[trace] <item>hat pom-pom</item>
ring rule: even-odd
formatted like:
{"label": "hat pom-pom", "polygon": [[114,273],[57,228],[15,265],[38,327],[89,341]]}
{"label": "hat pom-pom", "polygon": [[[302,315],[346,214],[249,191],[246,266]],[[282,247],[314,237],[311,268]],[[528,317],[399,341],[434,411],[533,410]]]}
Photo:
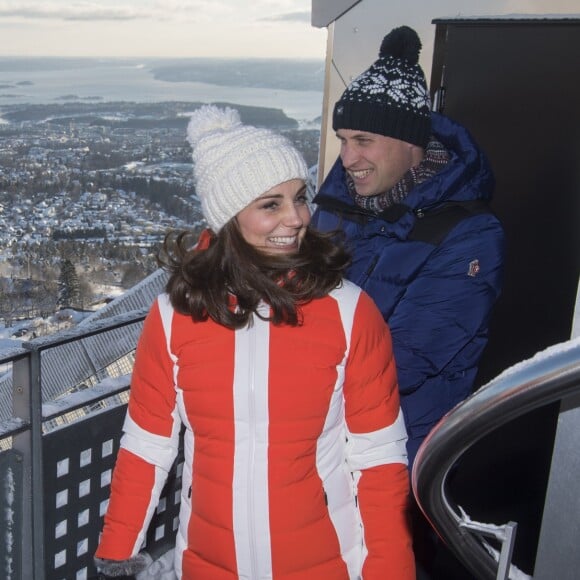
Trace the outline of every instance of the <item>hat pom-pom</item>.
{"label": "hat pom-pom", "polygon": [[394,29],[384,37],[380,47],[379,56],[382,57],[390,56],[408,61],[412,65],[418,64],[419,55],[422,45],[418,35],[413,29],[407,26],[402,26]]}
{"label": "hat pom-pom", "polygon": [[227,131],[237,126],[241,125],[241,119],[238,111],[228,107],[224,108],[220,108],[214,105],[204,105],[191,114],[187,130],[187,140],[194,147],[204,136],[217,131]]}

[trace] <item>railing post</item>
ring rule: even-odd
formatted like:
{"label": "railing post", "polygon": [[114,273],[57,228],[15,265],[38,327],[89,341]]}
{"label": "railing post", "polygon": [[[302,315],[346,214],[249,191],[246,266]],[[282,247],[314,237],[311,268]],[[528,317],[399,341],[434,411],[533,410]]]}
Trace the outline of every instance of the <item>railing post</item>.
{"label": "railing post", "polygon": [[[51,520],[58,498],[46,494],[46,479],[62,477],[57,466],[47,465],[46,461],[51,459],[52,449],[45,447],[48,435],[52,433],[50,423],[51,416],[58,417],[104,399],[114,397],[127,390],[127,384],[102,386],[93,397],[84,396],[75,398],[79,393],[74,388],[80,380],[100,374],[100,370],[91,366],[85,375],[78,374],[77,381],[59,385],[60,389],[47,389],[45,382],[50,365],[67,365],[70,352],[64,349],[56,359],[44,356],[52,349],[143,322],[147,309],[143,309],[95,323],[88,329],[80,328],[52,337],[45,337],[23,343],[14,356],[6,356],[0,360],[4,364],[11,362],[12,413],[4,439],[11,440],[13,453],[2,457],[11,461],[6,469],[6,487],[17,486],[17,494],[7,490],[8,509],[4,515],[8,524],[0,527],[0,532],[7,532],[6,551],[0,546],[0,556],[9,563],[0,570],[0,580],[44,580],[48,578],[79,577],[92,567],[92,560],[87,564],[87,550],[94,550],[96,546],[92,532],[83,529],[58,553],[51,552],[57,539],[62,545],[62,537],[78,531],[75,526],[84,527],[91,520],[77,519],[67,532],[68,522]],[[134,351],[136,341],[123,345],[123,357]],[[68,402],[62,406],[52,404],[63,394]],[[75,570],[75,576],[67,575],[83,557],[82,568]],[[100,517],[102,498],[92,513]],[[10,530],[16,531],[12,536],[8,536]],[[91,545],[86,544],[89,533]],[[60,575],[66,563],[66,572]],[[103,479],[97,485],[103,487]],[[88,517],[83,511],[82,518]]]}
{"label": "railing post", "polygon": [[[17,568],[21,573],[21,578],[33,578],[32,566],[33,562],[33,547],[32,492],[31,478],[32,468],[32,446],[31,442],[32,436],[30,428],[14,436],[13,441],[13,448],[21,454],[22,462],[22,491],[20,504],[15,506],[15,511],[21,510],[21,561],[17,564]],[[30,355],[23,358],[15,360],[13,364],[13,416],[21,419],[29,425],[31,418],[31,409],[30,396],[31,392],[30,369]]]}
{"label": "railing post", "polygon": [[22,454],[23,461],[22,544],[22,578],[29,578],[33,580],[43,580],[45,576],[44,547],[44,508],[42,446],[42,407],[40,351],[33,348],[28,356],[14,362],[13,375],[13,406],[14,416],[22,419],[30,424],[30,429],[14,437],[13,447]]}
{"label": "railing post", "polygon": [[0,496],[0,530],[2,530],[2,537],[0,537],[0,572],[5,580],[16,580],[24,578],[22,571],[22,547],[19,541],[22,536],[22,482],[23,478],[22,469],[22,457],[17,451],[13,450],[0,452],[0,488],[3,492]]}
{"label": "railing post", "polygon": [[514,547],[517,527],[517,523],[512,521],[500,526],[498,525],[475,522],[471,520],[466,521],[462,520],[459,525],[480,536],[485,536],[492,537],[501,542],[501,550],[498,557],[498,568],[496,580],[509,580],[509,576],[513,551]]}

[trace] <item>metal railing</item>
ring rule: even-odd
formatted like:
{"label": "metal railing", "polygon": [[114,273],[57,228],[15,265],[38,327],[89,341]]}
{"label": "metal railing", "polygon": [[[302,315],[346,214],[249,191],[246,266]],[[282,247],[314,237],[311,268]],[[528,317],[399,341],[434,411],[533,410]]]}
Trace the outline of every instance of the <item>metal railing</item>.
{"label": "metal railing", "polygon": [[[106,367],[90,369],[80,384],[63,385],[60,395],[47,397],[43,384],[43,357],[51,358],[53,365],[64,345],[95,339],[114,339],[122,329],[132,325],[135,337],[140,331],[146,311],[135,312],[97,322],[86,328],[81,326],[59,334],[30,341],[0,359],[0,367],[12,366],[12,417],[0,424],[0,496],[2,535],[0,542],[0,576],[5,580],[82,580],[96,575],[93,560],[108,500],[111,476],[118,449],[128,396],[130,372],[136,340],[123,340],[123,353]],[[147,549],[158,554],[172,546],[177,524],[181,468],[180,455],[169,478],[147,537]],[[71,362],[61,360],[63,370]],[[121,375],[122,368],[129,371]]]}
{"label": "metal railing", "polygon": [[[503,426],[533,411],[559,401],[573,400],[580,391],[580,340],[576,340],[549,348],[530,359],[512,367],[487,384],[445,416],[429,435],[419,450],[413,469],[412,478],[413,490],[421,508],[440,536],[475,578],[505,580],[516,575],[511,563],[517,524],[508,517],[500,524],[475,522],[456,503],[450,492],[449,478],[455,468],[461,469],[461,458],[486,436]],[[499,549],[486,541],[491,536]],[[554,576],[562,577],[553,570]]]}
{"label": "metal railing", "polygon": [[[105,366],[94,367],[77,385],[65,384],[57,396],[52,383],[48,397],[43,386],[43,359],[55,361],[63,345],[96,339],[100,345],[114,340],[121,328],[134,327],[133,337],[138,335],[146,312],[137,311],[29,342],[0,358],[0,367],[12,366],[12,416],[0,424],[0,538],[0,577],[6,580],[83,580],[94,576],[93,558],[107,505],[112,471],[118,450],[128,394],[131,363],[137,341],[124,338],[122,353]],[[543,405],[572,397],[580,392],[580,341],[575,342],[552,348],[502,374],[448,414],[431,433],[419,451],[413,471],[413,488],[421,507],[440,535],[463,563],[479,579],[508,579],[517,521],[490,525],[473,522],[450,497],[447,481],[454,466],[473,445],[500,426]],[[159,554],[172,546],[177,527],[182,460],[180,455],[169,478],[147,536],[147,551]],[[495,551],[486,541],[491,536],[501,547]],[[61,360],[63,370],[72,361]]]}

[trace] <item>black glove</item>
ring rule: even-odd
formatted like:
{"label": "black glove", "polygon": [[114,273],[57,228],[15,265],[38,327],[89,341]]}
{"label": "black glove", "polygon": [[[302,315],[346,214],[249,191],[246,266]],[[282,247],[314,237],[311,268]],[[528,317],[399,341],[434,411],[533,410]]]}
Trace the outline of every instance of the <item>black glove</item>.
{"label": "black glove", "polygon": [[98,571],[97,580],[103,580],[113,579],[122,580],[135,580],[135,575],[147,569],[152,564],[152,557],[146,552],[142,552],[133,557],[125,560],[117,560],[103,559],[96,557],[94,559],[95,565]]}

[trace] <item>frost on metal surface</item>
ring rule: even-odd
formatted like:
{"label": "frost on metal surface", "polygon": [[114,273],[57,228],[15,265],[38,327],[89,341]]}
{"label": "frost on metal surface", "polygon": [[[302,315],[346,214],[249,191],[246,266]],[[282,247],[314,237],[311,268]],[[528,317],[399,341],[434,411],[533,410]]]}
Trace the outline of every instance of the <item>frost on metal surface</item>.
{"label": "frost on metal surface", "polygon": [[1,526],[0,527],[3,531],[2,544],[0,551],[2,558],[0,565],[0,569],[2,572],[2,578],[6,580],[11,580],[14,576],[14,560],[15,538],[19,535],[16,528],[15,513],[14,509],[16,490],[16,480],[13,468],[9,464],[2,477],[2,513],[0,519]]}
{"label": "frost on metal surface", "polygon": [[532,357],[523,361],[519,362],[512,366],[506,369],[491,382],[494,383],[509,378],[514,375],[525,371],[530,367],[540,363],[548,362],[555,357],[564,354],[580,347],[580,336],[571,340],[553,345],[537,353]]}
{"label": "frost on metal surface", "polygon": [[[500,552],[486,541],[483,536],[488,536],[493,537],[501,541],[505,541],[505,532],[506,526],[489,523],[483,523],[472,520],[462,507],[458,505],[461,515],[459,522],[459,526],[467,529],[479,535],[483,546],[488,553],[493,557],[497,563],[500,559]],[[516,565],[509,564],[509,580],[530,580],[533,578],[520,570]]]}
{"label": "frost on metal surface", "polygon": [[130,375],[124,375],[117,377],[108,377],[96,385],[86,389],[69,393],[56,400],[42,404],[42,413],[44,417],[54,415],[63,412],[72,407],[75,407],[95,399],[97,396],[101,398],[109,394],[113,394],[120,389],[129,386],[130,380]]}
{"label": "frost on metal surface", "polygon": [[0,421],[0,438],[9,434],[19,429],[27,423],[20,418],[15,417],[4,421]]}

